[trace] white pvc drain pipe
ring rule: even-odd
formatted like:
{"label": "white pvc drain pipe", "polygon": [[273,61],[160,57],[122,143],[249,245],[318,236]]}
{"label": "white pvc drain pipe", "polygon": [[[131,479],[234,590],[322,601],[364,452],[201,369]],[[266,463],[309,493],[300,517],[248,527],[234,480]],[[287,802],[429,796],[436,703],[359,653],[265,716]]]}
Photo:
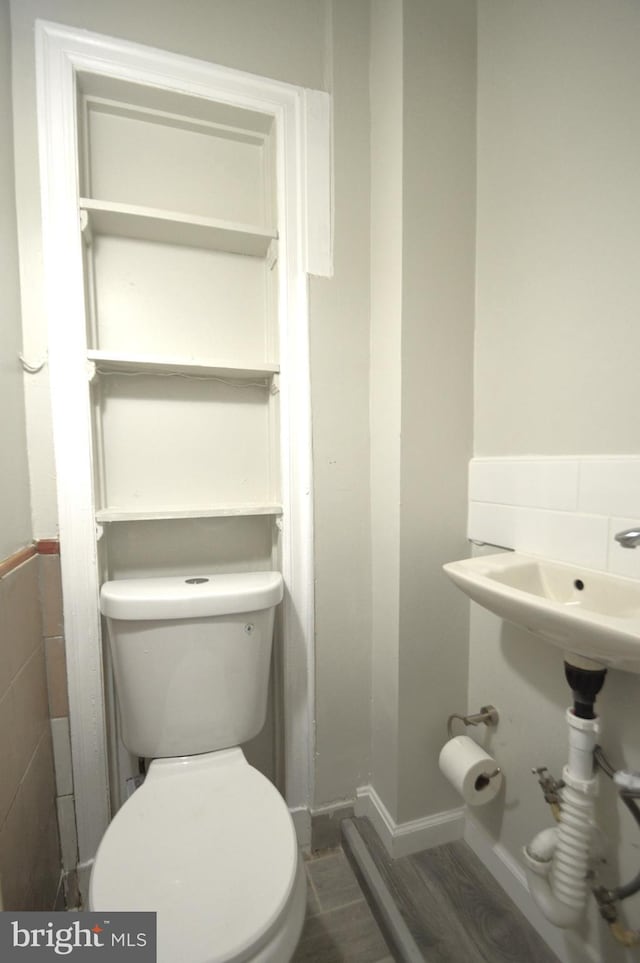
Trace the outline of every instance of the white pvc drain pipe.
{"label": "white pvc drain pipe", "polygon": [[583,913],[588,897],[588,872],[595,826],[594,809],[598,783],[594,770],[594,750],[598,740],[599,728],[598,719],[585,719],[575,716],[572,709],[568,709],[566,715],[569,731],[569,759],[563,770],[564,787],[561,792],[561,812],[558,826],[544,830],[536,836],[524,850],[525,866],[530,892],[544,916],[555,925],[564,928],[575,926]]}

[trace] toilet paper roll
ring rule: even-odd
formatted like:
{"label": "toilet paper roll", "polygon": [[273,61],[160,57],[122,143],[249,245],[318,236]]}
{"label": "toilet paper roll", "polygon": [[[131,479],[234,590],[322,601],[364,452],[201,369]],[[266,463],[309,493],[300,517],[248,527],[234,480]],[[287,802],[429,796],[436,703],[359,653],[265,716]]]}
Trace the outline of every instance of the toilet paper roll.
{"label": "toilet paper roll", "polygon": [[503,777],[501,771],[496,775],[492,775],[499,767],[495,760],[468,736],[457,736],[448,741],[442,748],[439,758],[440,770],[468,805],[476,806],[482,805],[494,799],[500,790]]}

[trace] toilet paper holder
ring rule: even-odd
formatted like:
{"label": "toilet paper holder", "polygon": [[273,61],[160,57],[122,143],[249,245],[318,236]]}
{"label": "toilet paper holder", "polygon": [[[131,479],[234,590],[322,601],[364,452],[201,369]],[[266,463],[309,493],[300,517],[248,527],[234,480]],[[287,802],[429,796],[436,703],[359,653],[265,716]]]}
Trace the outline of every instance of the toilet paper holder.
{"label": "toilet paper holder", "polygon": [[[489,726],[496,725],[499,720],[498,710],[492,705],[482,706],[479,713],[465,715],[454,713],[448,717],[447,728],[449,741],[448,745],[466,741],[474,745],[474,741],[462,736],[457,738],[453,734],[453,720],[459,720],[466,726],[476,726],[482,724]],[[488,756],[486,760],[489,764],[476,775],[473,788],[477,794],[487,788],[492,780],[501,775],[502,771],[500,767],[495,765],[495,760],[491,760]],[[491,762],[496,767],[491,769]],[[443,753],[447,750],[445,746]]]}
{"label": "toilet paper holder", "polygon": [[453,724],[454,720],[458,720],[464,723],[465,726],[476,726],[480,724],[484,724],[488,726],[496,725],[499,720],[498,710],[492,705],[482,706],[479,713],[467,715],[463,715],[455,713],[450,715],[447,722],[447,730],[449,739],[453,737]]}

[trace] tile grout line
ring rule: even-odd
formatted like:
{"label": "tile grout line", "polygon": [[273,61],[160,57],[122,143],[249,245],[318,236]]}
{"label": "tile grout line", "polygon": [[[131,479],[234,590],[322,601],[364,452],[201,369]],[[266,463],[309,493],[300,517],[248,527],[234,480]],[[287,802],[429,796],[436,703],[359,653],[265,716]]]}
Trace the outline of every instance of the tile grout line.
{"label": "tile grout line", "polygon": [[[367,902],[362,892],[358,897],[328,908],[325,908],[319,892],[313,880],[311,873],[307,871],[306,874],[309,885],[316,900],[319,908],[319,912],[313,915],[316,917],[323,916],[329,913],[355,905],[361,902]],[[338,855],[339,850],[320,857],[317,861],[323,860],[327,858],[333,858]]]}
{"label": "tile grout line", "polygon": [[331,913],[341,911],[348,908],[353,907],[361,903],[366,904],[366,900],[363,894],[362,896],[348,902],[330,908],[325,910],[321,909],[321,911],[315,915],[316,917],[325,916]]}
{"label": "tile grout line", "polygon": [[321,854],[310,857],[304,861],[306,866],[322,862],[329,859],[340,857],[341,849],[338,847],[331,847],[329,850]]}
{"label": "tile grout line", "polygon": [[308,884],[317,902],[319,907],[321,907],[319,896],[316,888],[311,877],[311,875],[308,871],[305,865],[305,871]]}

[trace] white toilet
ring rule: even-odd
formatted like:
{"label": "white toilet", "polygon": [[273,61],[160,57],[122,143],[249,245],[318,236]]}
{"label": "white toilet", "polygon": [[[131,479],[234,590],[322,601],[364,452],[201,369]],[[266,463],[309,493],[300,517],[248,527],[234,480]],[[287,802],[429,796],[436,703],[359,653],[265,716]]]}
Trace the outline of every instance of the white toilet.
{"label": "white toilet", "polygon": [[123,743],[135,755],[152,759],[144,783],[116,814],[100,843],[91,875],[89,899],[91,911],[146,910],[157,911],[158,963],[288,963],[298,942],[305,915],[306,886],[294,828],[287,806],[271,782],[248,764],[239,746],[258,733],[265,721],[274,612],[283,595],[282,575],[272,571],[191,578],[171,577],[111,581],[101,587],[101,609],[107,620]]}

